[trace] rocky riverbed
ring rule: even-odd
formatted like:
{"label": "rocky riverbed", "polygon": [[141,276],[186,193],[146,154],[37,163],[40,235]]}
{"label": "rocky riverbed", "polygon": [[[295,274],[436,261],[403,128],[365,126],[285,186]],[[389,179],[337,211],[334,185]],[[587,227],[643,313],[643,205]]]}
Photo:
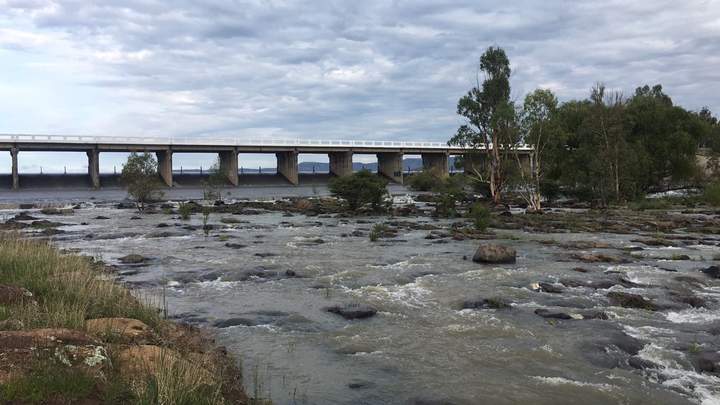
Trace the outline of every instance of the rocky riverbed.
{"label": "rocky riverbed", "polygon": [[[282,404],[433,403],[471,404],[475,403],[596,404],[617,403],[720,404],[720,289],[718,212],[703,209],[655,212],[559,210],[543,215],[524,214],[516,209],[494,214],[492,228],[486,233],[475,232],[464,219],[438,220],[424,214],[423,205],[396,204],[395,216],[350,217],[332,212],[331,206],[287,202],[229,205],[210,215],[205,225],[201,213],[182,221],[173,202],[145,216],[111,202],[41,210],[10,207],[2,211],[7,227],[39,237],[51,237],[59,247],[94,256],[114,267],[116,276],[139,291],[165,297],[171,318],[216,329],[218,340],[242,359],[247,393]],[[472,260],[478,247],[491,243],[516,250],[515,262],[477,263]],[[375,243],[368,236],[376,222],[387,225]]]}

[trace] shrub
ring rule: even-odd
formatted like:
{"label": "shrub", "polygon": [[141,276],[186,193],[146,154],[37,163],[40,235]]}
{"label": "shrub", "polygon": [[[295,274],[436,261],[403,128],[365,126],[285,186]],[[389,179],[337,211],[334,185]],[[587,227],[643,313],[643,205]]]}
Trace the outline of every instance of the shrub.
{"label": "shrub", "polygon": [[713,183],[709,185],[704,189],[703,200],[708,204],[715,206],[720,206],[720,183]]}
{"label": "shrub", "polygon": [[380,209],[383,203],[384,198],[388,193],[386,188],[387,184],[387,180],[366,170],[362,170],[349,176],[337,177],[331,179],[329,186],[330,192],[335,196],[345,200],[347,205],[350,210],[354,211],[363,206],[370,204],[374,210]]}
{"label": "shrub", "polygon": [[192,205],[187,203],[180,203],[178,209],[179,214],[182,220],[188,220],[190,217],[192,213]]}
{"label": "shrub", "polygon": [[210,224],[209,226],[209,217],[211,212],[209,207],[203,207],[202,213],[203,215],[203,230],[206,237],[209,236],[210,231],[212,228]]}
{"label": "shrub", "polygon": [[384,235],[388,230],[389,229],[387,225],[382,223],[378,223],[374,224],[369,234],[369,237],[370,241],[374,242],[376,241]]}
{"label": "shrub", "polygon": [[431,191],[441,180],[436,174],[428,170],[424,170],[418,173],[409,176],[407,181],[407,185],[411,190],[418,191]]}
{"label": "shrub", "polygon": [[459,176],[449,176],[439,182],[433,190],[436,194],[435,215],[443,217],[456,217],[457,213],[456,206],[458,202],[464,200],[466,196],[465,189],[464,178]]}
{"label": "shrub", "polygon": [[135,200],[137,207],[140,212],[144,211],[146,203],[159,199],[164,194],[159,190],[162,185],[158,177],[157,162],[153,156],[147,152],[140,154],[132,152],[123,167],[120,178],[121,182],[127,187],[128,194]]}
{"label": "shrub", "polygon": [[470,208],[468,213],[470,217],[473,221],[475,228],[480,231],[485,231],[490,223],[491,214],[490,211],[486,205],[480,202],[475,202]]}
{"label": "shrub", "polygon": [[635,210],[659,210],[671,208],[672,204],[668,199],[662,198],[646,198],[635,202],[630,205],[631,208]]}
{"label": "shrub", "polygon": [[222,188],[227,182],[227,167],[222,162],[220,158],[218,157],[217,161],[211,166],[207,180],[202,182],[204,199],[207,200],[222,200]]}

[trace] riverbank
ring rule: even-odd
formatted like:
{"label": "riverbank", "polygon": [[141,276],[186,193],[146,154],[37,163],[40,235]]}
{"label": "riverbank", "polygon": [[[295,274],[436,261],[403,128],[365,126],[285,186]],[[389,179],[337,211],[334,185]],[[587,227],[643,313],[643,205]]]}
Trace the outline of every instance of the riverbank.
{"label": "riverbank", "polygon": [[4,233],[0,238],[0,403],[101,403],[244,404],[249,402],[242,388],[242,377],[233,358],[206,333],[195,327],[174,323],[163,318],[161,298],[133,296],[127,289],[113,281],[103,264],[83,256],[62,253],[45,241],[25,239],[15,233]]}

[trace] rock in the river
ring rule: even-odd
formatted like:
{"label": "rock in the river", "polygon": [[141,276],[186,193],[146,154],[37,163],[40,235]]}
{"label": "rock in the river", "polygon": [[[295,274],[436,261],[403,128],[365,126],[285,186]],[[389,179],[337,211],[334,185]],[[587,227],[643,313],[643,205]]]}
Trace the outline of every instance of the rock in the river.
{"label": "rock in the river", "polygon": [[472,259],[474,262],[481,263],[499,264],[510,263],[516,263],[516,251],[510,247],[493,244],[482,244],[477,249]]}
{"label": "rock in the river", "polygon": [[128,254],[128,255],[121,257],[118,259],[121,263],[128,264],[138,264],[146,262],[149,259],[139,254]]}
{"label": "rock in the river", "polygon": [[660,368],[659,365],[651,361],[647,360],[636,355],[632,356],[628,359],[628,365],[634,368],[642,370],[647,369],[653,369]]}
{"label": "rock in the river", "polygon": [[539,283],[534,283],[530,285],[530,289],[534,291],[540,292],[553,293],[562,293],[564,290],[562,286],[558,284],[545,282],[537,282]]}
{"label": "rock in the river", "polygon": [[621,306],[621,307],[643,309],[651,311],[656,311],[660,308],[656,304],[640,295],[615,291],[610,291],[607,295],[612,305]]}
{"label": "rock in the river", "polygon": [[545,318],[550,318],[568,320],[572,319],[576,320],[595,319],[600,319],[605,320],[609,319],[608,315],[601,311],[587,311],[569,312],[554,311],[547,309],[543,308],[539,308],[534,311],[536,315]]}
{"label": "rock in the river", "polygon": [[710,266],[701,270],[703,273],[712,278],[719,279],[720,277],[720,266],[717,266],[713,265],[715,266]]}
{"label": "rock in the river", "polygon": [[480,299],[474,300],[467,300],[462,303],[461,309],[503,309],[511,307],[510,302],[503,298],[497,297],[493,297],[491,298]]}
{"label": "rock in the river", "polygon": [[12,218],[12,219],[16,221],[33,221],[39,219],[30,215],[26,212],[21,212],[17,214]]}
{"label": "rock in the river", "polygon": [[326,308],[326,312],[334,313],[339,315],[346,319],[361,319],[368,318],[373,316],[377,313],[376,309],[368,305],[362,304],[347,304],[343,305],[339,305]]}
{"label": "rock in the river", "polygon": [[247,245],[237,243],[227,242],[229,243],[225,243],[225,246],[234,249],[239,249],[247,247]]}
{"label": "rock in the river", "polygon": [[100,215],[98,216],[97,216],[93,219],[100,220],[106,220],[110,219],[109,217]]}
{"label": "rock in the river", "polygon": [[692,361],[695,368],[700,372],[713,374],[720,375],[720,352],[716,351],[703,351],[692,357]]}

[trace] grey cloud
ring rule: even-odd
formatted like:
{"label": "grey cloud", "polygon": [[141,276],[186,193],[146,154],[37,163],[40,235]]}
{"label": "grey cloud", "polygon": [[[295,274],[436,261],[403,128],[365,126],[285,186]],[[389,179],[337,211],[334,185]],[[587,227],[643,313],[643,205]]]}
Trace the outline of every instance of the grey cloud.
{"label": "grey cloud", "polygon": [[193,136],[224,133],[272,133],[280,136],[328,138],[448,139],[460,121],[455,114],[455,103],[473,83],[478,58],[487,46],[498,45],[507,49],[513,68],[513,97],[520,98],[540,85],[552,87],[562,99],[585,97],[596,80],[629,93],[638,85],[661,82],[675,100],[694,110],[706,104],[720,113],[719,33],[720,1],[609,1],[605,2],[551,1],[373,1],[357,2],[335,1],[140,1],[34,1],[30,3],[5,0],[5,19],[21,27],[29,25],[41,34],[62,36],[75,48],[69,55],[53,55],[51,50],[35,49],[52,57],[72,58],[93,68],[93,77],[79,77],[74,85],[89,87],[126,108],[113,114],[105,110],[107,127],[120,126],[125,131]]}

